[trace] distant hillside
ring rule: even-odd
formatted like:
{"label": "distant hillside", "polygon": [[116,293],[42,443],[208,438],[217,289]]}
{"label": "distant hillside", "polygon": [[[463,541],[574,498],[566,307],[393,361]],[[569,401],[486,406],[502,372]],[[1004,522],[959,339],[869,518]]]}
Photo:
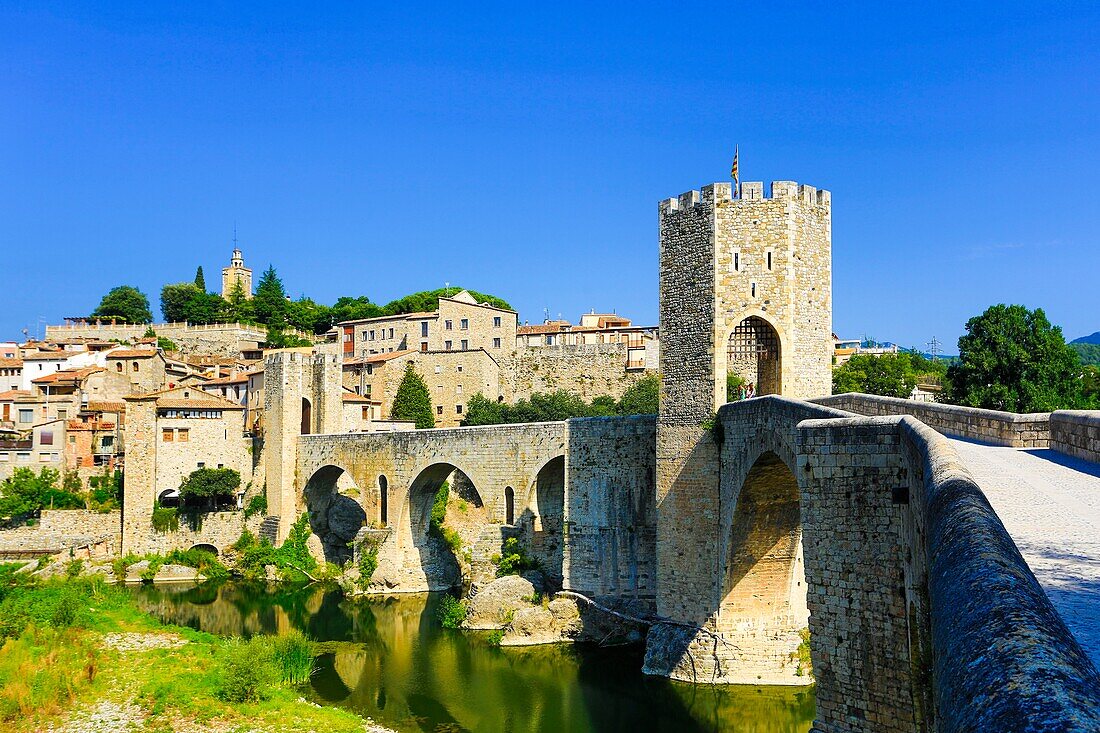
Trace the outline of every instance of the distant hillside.
{"label": "distant hillside", "polygon": [[[1086,342],[1079,339],[1070,343],[1070,347],[1077,351],[1080,357],[1082,364],[1100,366],[1100,343],[1092,342]],[[1094,335],[1090,339],[1098,335]]]}
{"label": "distant hillside", "polygon": [[1087,344],[1100,345],[1100,330],[1088,336],[1081,337],[1070,342],[1072,344]]}

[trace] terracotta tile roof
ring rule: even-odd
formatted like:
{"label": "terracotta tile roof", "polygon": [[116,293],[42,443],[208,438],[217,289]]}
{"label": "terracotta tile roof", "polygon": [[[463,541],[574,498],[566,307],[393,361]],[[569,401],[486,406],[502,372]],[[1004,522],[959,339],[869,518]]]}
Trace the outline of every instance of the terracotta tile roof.
{"label": "terracotta tile roof", "polygon": [[369,398],[358,394],[346,392],[342,394],[342,402],[373,404],[381,404],[381,401],[372,400]]}
{"label": "terracotta tile roof", "polygon": [[23,356],[23,361],[53,360],[70,358],[73,354],[81,352],[73,352],[61,351],[45,352],[41,351]]}
{"label": "terracotta tile roof", "polygon": [[30,391],[18,390],[9,390],[4,392],[0,393],[0,399],[5,401],[28,397],[33,397],[33,395]]}
{"label": "terracotta tile roof", "polygon": [[94,373],[107,371],[101,367],[83,367],[85,368],[63,370],[41,377],[32,380],[32,383],[39,384],[51,384],[76,383],[80,381]]}
{"label": "terracotta tile roof", "polygon": [[221,397],[204,391],[198,387],[190,386],[185,386],[149,393],[128,395],[124,398],[128,401],[136,401],[155,400],[157,408],[202,409],[208,409],[245,410],[244,406]]}
{"label": "terracotta tile roof", "polygon": [[413,353],[417,353],[416,350],[407,349],[392,352],[369,355],[362,358],[362,362],[370,364],[377,363],[382,363],[407,354]]}
{"label": "terracotta tile roof", "polygon": [[544,334],[565,332],[570,330],[571,325],[567,323],[553,323],[549,324],[543,324],[531,326],[521,326],[517,327],[517,335],[535,335]]}
{"label": "terracotta tile roof", "polygon": [[94,412],[124,413],[126,408],[125,402],[119,401],[89,401],[86,406],[87,411]]}
{"label": "terracotta tile roof", "polygon": [[248,373],[239,373],[234,375],[219,378],[211,379],[205,382],[203,386],[216,386],[241,383],[247,383],[248,379]]}
{"label": "terracotta tile roof", "polygon": [[158,353],[156,349],[121,349],[112,351],[107,354],[107,359],[133,359],[154,357]]}
{"label": "terracotta tile roof", "polygon": [[13,358],[5,357],[0,357],[0,368],[21,368],[23,365],[23,359],[17,357]]}

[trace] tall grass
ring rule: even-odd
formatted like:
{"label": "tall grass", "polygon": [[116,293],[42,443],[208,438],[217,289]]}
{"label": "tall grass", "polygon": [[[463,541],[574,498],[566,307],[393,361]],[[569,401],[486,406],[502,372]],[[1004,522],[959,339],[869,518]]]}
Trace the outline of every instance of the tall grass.
{"label": "tall grass", "polygon": [[95,636],[81,629],[69,628],[63,629],[31,626],[18,638],[8,638],[0,649],[0,720],[11,721],[26,717],[34,713],[47,715],[59,712],[73,701],[81,689],[94,681],[99,669],[101,653]]}
{"label": "tall grass", "polygon": [[273,689],[282,685],[295,685],[307,682],[312,673],[314,654],[313,643],[300,632],[295,630],[285,635],[275,637],[256,636],[247,640],[236,638],[225,643],[220,654],[218,695],[223,699],[230,702],[262,701],[268,699]]}

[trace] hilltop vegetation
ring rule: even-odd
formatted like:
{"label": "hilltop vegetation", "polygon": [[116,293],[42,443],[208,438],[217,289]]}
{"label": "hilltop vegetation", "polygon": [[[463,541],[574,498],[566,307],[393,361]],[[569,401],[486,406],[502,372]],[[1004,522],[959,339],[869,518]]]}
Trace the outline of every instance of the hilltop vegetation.
{"label": "hilltop vegetation", "polygon": [[[289,300],[283,282],[274,268],[269,266],[261,276],[251,300],[239,285],[226,299],[216,292],[208,292],[201,267],[197,271],[194,281],[169,284],[160,289],[160,311],[167,322],[186,322],[197,325],[236,322],[267,326],[274,340],[272,345],[287,346],[299,345],[283,333],[289,328],[312,334],[326,333],[335,323],[351,320],[436,310],[441,297],[451,297],[462,291],[462,287],[451,287],[413,293],[379,306],[366,296],[341,296],[330,307],[303,295],[296,300]],[[134,286],[117,286],[106,294],[89,317],[106,320],[111,319],[126,323],[147,323],[153,320],[148,297]],[[497,296],[468,290],[479,302],[511,310],[509,303]]]}
{"label": "hilltop vegetation", "polygon": [[1083,342],[1079,340],[1070,343],[1069,345],[1078,355],[1082,364],[1096,366],[1100,366],[1100,344],[1087,342]]}

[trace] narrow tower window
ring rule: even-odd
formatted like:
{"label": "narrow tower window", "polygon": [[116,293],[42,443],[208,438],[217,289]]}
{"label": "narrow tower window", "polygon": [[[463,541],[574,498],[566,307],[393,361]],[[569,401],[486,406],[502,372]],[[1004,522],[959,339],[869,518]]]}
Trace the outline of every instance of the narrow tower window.
{"label": "narrow tower window", "polygon": [[739,252],[735,251],[733,254],[733,270],[737,273],[740,269],[740,263]]}
{"label": "narrow tower window", "polygon": [[756,283],[754,282],[752,283],[751,284],[751,296],[752,298],[756,298]]}
{"label": "narrow tower window", "polygon": [[772,269],[772,264],[773,254],[770,249],[766,254],[766,265],[768,270],[771,271]]}

